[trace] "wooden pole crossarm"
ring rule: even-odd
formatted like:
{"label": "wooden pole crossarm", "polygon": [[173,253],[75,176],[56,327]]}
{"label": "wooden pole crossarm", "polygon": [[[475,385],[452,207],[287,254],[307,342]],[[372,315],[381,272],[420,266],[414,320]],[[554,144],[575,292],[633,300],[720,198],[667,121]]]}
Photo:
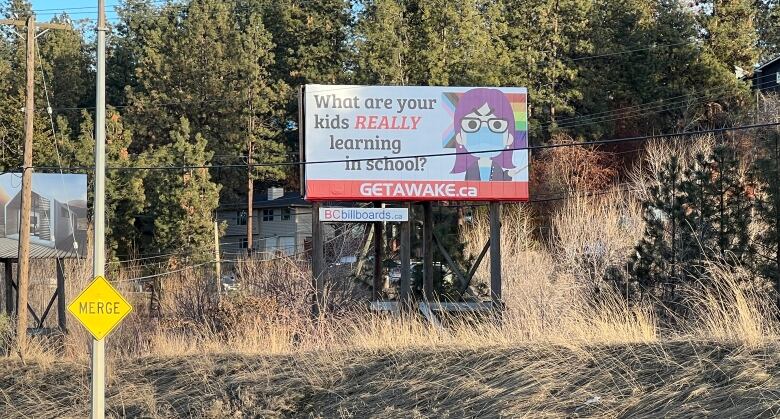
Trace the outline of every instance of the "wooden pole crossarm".
{"label": "wooden pole crossarm", "polygon": [[[64,30],[74,30],[71,26],[66,24],[48,23],[36,23],[35,26],[37,28],[47,29]],[[13,25],[13,26],[26,27],[26,21],[19,19],[0,19],[0,24]]]}

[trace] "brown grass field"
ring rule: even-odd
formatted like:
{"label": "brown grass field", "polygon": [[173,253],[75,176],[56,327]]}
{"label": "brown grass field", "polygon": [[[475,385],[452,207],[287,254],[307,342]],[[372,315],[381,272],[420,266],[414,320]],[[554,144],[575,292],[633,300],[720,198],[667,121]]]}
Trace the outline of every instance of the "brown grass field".
{"label": "brown grass field", "polygon": [[[318,320],[309,317],[309,270],[305,263],[286,259],[241,261],[236,267],[245,279],[240,290],[217,303],[209,294],[210,270],[195,269],[166,276],[161,318],[146,315],[145,294],[136,294],[121,280],[138,274],[140,266],[113,272],[120,289],[133,300],[136,310],[108,339],[108,414],[112,417],[335,417],[339,418],[472,417],[772,417],[780,414],[780,324],[763,291],[739,286],[739,272],[714,260],[705,268],[716,287],[684,291],[691,316],[671,322],[660,320],[652,301],[627,301],[602,283],[606,269],[624,264],[644,230],[639,204],[655,159],[674,151],[655,144],[648,152],[648,166],[637,171],[631,191],[566,200],[551,213],[549,241],[534,238],[535,217],[526,206],[507,206],[503,220],[502,258],[506,308],[501,321],[465,317],[449,319],[441,330],[417,316],[392,316],[368,312],[360,300],[360,281],[342,280],[329,291],[330,312]],[[71,317],[67,336],[30,339],[30,352],[23,361],[11,350],[0,360],[0,418],[57,418],[89,416],[89,335]],[[469,255],[478,253],[487,236],[485,215],[478,213],[463,231]],[[68,299],[73,298],[90,277],[88,260],[69,265]],[[0,317],[0,347],[14,347],[9,318]],[[46,304],[45,285],[33,285],[33,306]],[[487,260],[476,276],[478,284],[487,282]],[[51,276],[46,267],[38,267],[37,276]]]}

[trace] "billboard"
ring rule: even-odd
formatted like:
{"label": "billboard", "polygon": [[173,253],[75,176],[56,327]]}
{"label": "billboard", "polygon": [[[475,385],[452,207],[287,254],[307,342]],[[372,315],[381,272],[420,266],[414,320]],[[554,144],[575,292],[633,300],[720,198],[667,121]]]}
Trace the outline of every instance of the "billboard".
{"label": "billboard", "polygon": [[306,200],[398,201],[414,200],[528,201],[528,143],[527,88],[367,86],[307,85],[302,90],[302,147],[306,163],[303,175]]}
{"label": "billboard", "polygon": [[[32,177],[32,193],[30,221],[30,231],[26,233],[30,238],[30,253],[32,258],[60,258],[85,256],[87,241],[87,174],[52,174],[34,173]],[[20,223],[21,197],[21,174],[13,173],[0,174],[0,258],[17,258]]]}

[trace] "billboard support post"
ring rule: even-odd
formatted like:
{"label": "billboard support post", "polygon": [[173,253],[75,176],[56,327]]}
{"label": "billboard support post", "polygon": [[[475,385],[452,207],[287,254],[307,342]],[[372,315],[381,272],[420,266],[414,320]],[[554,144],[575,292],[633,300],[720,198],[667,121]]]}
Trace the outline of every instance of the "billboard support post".
{"label": "billboard support post", "polygon": [[320,220],[319,213],[320,203],[315,201],[312,205],[312,271],[313,275],[312,282],[313,291],[312,314],[314,318],[318,317],[322,314],[324,287],[324,255],[322,231],[322,224]]}
{"label": "billboard support post", "polygon": [[409,220],[401,223],[400,252],[400,270],[400,293],[399,298],[401,305],[405,307],[410,303],[411,291],[410,277],[411,263],[411,223],[412,221],[410,203],[405,203],[405,207],[410,210]]}
{"label": "billboard support post", "polygon": [[[384,282],[382,278],[383,242],[383,224],[381,221],[373,222],[374,259],[373,276],[372,301],[379,301],[381,298],[381,292],[383,288]],[[374,208],[382,208],[382,202],[374,202]]]}
{"label": "billboard support post", "polygon": [[490,283],[491,299],[493,304],[496,309],[500,308],[502,299],[501,278],[501,249],[500,245],[501,237],[501,224],[500,220],[501,214],[501,204],[498,202],[491,202],[489,208],[490,240]]}
{"label": "billboard support post", "polygon": [[57,299],[57,308],[58,326],[63,333],[65,333],[67,329],[66,318],[65,284],[64,262],[64,258],[56,258],[56,273],[57,287],[56,291]]}
{"label": "billboard support post", "polygon": [[423,297],[426,302],[433,300],[433,224],[432,203],[426,200],[423,204],[423,252]]}
{"label": "billboard support post", "polygon": [[4,260],[5,276],[5,309],[6,313],[9,317],[13,314],[15,305],[15,301],[13,285],[13,263],[9,260]]}

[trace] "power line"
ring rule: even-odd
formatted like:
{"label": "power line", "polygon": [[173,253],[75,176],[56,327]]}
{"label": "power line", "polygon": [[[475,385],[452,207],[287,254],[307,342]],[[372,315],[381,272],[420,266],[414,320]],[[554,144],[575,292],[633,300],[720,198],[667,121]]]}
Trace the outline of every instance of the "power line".
{"label": "power line", "polygon": [[692,40],[678,43],[666,44],[661,44],[653,45],[641,48],[619,51],[608,53],[603,53],[595,55],[586,56],[575,58],[570,59],[567,61],[577,61],[600,58],[627,54],[659,48],[665,48],[677,46],[695,44],[699,42],[698,40]]}
{"label": "power line", "polygon": [[[631,115],[631,114],[642,111],[675,104],[688,102],[688,100],[705,98],[711,94],[715,97],[721,96],[713,94],[716,92],[722,93],[727,93],[730,88],[721,86],[687,94],[666,98],[631,106],[605,111],[557,119],[555,122],[559,127],[571,127],[607,122],[608,120],[599,121],[580,124],[574,124],[578,120],[582,119],[590,121],[614,116],[618,119],[622,119],[628,116],[638,117],[644,114]],[[769,85],[774,84],[774,74],[769,75],[758,76],[756,80],[768,79],[756,84],[753,87],[758,88]],[[543,127],[552,125],[552,122],[539,124]],[[628,115],[620,113],[628,111]],[[678,108],[671,108],[665,110],[672,110]],[[772,79],[768,78],[772,75]]]}
{"label": "power line", "polygon": [[[596,140],[580,143],[543,144],[534,146],[496,149],[471,152],[451,152],[367,158],[312,161],[280,162],[275,163],[265,162],[219,165],[190,165],[168,166],[143,166],[107,167],[108,170],[124,171],[137,170],[179,170],[244,168],[251,167],[278,167],[323,164],[331,164],[380,160],[394,160],[477,154],[489,153],[493,154],[504,151],[540,150],[574,146],[590,146],[676,137],[689,137],[699,135],[719,133],[780,126],[780,122],[767,122],[755,124],[718,128],[703,130],[618,138],[616,139]],[[43,171],[52,170],[90,171],[95,169],[91,166],[75,166],[69,167],[41,166],[34,169]]]}

